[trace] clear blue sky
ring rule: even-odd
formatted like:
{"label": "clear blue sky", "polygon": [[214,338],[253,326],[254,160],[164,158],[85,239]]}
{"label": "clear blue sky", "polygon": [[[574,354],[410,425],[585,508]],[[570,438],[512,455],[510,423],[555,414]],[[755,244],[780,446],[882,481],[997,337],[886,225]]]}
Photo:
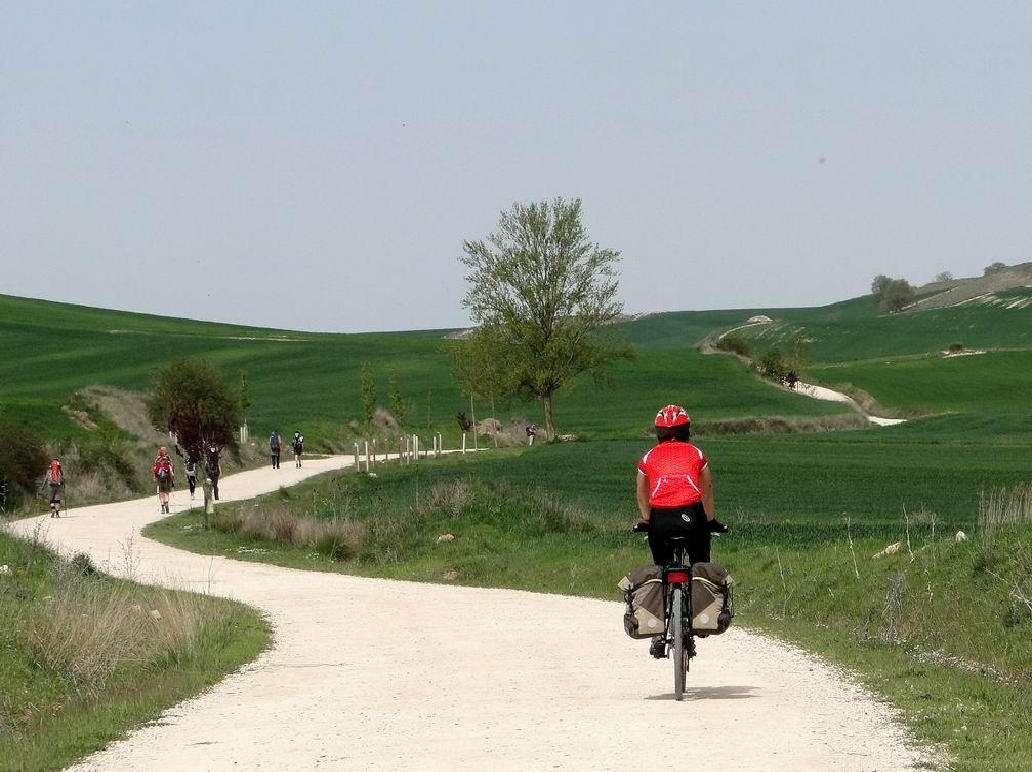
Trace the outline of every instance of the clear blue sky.
{"label": "clear blue sky", "polygon": [[0,292],[116,308],[292,328],[350,331],[463,325],[461,241],[485,236],[512,201],[581,196],[592,238],[623,253],[621,292],[628,311],[818,304],[864,293],[873,274],[883,272],[923,283],[942,269],[969,276],[994,261],[1032,260],[1032,4],[1025,2],[534,2],[400,3],[2,2],[0,47]]}

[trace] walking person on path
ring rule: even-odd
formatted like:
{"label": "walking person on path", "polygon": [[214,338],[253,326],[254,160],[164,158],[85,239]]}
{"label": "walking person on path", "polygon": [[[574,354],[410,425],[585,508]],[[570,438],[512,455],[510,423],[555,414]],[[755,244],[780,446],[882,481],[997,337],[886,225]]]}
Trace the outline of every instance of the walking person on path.
{"label": "walking person on path", "polygon": [[184,460],[184,469],[185,475],[189,488],[191,500],[195,499],[195,493],[197,482],[197,460],[191,455]]}
{"label": "walking person on path", "polygon": [[301,461],[304,443],[304,438],[300,431],[296,430],[292,438],[291,444],[294,452],[296,468],[301,468],[302,464]]}
{"label": "walking person on path", "polygon": [[157,485],[157,491],[162,514],[169,514],[169,495],[173,487],[174,479],[174,469],[166,447],[161,446],[152,469],[154,479]]}
{"label": "walking person on path", "polygon": [[218,482],[221,475],[221,468],[218,450],[215,446],[211,446],[207,455],[205,466],[205,473],[207,478],[211,480],[214,500],[219,500],[219,495]]}
{"label": "walking person on path", "polygon": [[59,518],[61,509],[63,487],[66,481],[65,476],[60,461],[56,458],[51,461],[40,488],[41,491],[48,487],[50,492],[50,514],[51,518]]}
{"label": "walking person on path", "polygon": [[278,430],[274,430],[270,436],[270,441],[269,439],[272,462],[272,469],[280,469],[280,458],[282,446],[282,441],[280,436]]}

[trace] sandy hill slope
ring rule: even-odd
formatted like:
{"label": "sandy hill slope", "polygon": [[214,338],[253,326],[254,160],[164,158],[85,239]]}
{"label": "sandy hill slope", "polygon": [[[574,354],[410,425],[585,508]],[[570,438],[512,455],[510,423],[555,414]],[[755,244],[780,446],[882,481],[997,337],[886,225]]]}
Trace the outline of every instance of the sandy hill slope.
{"label": "sandy hill slope", "polygon": [[1032,261],[1012,266],[1008,266],[985,276],[930,283],[919,288],[918,294],[933,293],[915,303],[906,310],[911,311],[948,307],[970,302],[980,302],[1014,308],[1023,308],[1032,302]]}

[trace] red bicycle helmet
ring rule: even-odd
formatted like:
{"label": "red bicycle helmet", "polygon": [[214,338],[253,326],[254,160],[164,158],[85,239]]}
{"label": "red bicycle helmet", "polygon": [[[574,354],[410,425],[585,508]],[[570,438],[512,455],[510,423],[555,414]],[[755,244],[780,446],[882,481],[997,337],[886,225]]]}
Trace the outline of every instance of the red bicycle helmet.
{"label": "red bicycle helmet", "polygon": [[674,404],[669,404],[661,409],[656,415],[655,426],[659,428],[670,428],[685,425],[690,425],[691,421],[690,417],[682,406]]}

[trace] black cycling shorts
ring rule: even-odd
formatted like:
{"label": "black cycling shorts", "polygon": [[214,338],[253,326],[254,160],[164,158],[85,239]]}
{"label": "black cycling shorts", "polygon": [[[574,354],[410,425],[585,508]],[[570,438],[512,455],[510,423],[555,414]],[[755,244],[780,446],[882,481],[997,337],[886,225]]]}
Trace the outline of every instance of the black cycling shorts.
{"label": "black cycling shorts", "polygon": [[669,565],[673,558],[673,550],[667,542],[666,537],[676,535],[689,537],[686,552],[688,563],[709,562],[711,538],[704,509],[701,501],[688,506],[675,508],[651,508],[648,540],[655,564],[659,566]]}

